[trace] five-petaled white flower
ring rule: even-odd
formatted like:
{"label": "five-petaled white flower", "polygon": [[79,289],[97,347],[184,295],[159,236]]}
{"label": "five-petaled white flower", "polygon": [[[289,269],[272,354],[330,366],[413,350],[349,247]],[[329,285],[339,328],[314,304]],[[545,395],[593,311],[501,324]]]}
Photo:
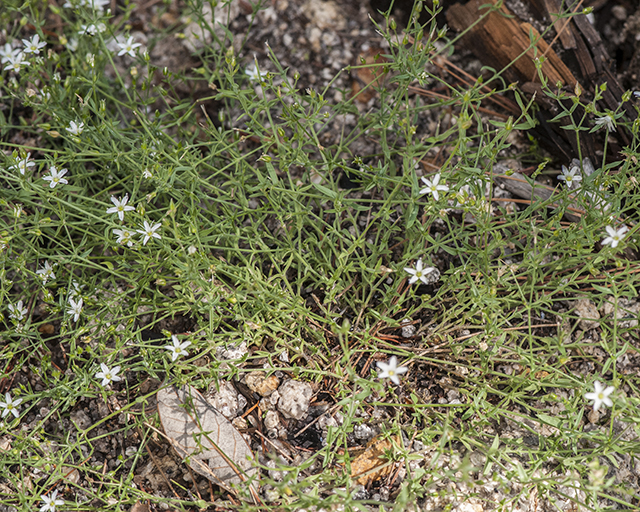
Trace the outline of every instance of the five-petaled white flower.
{"label": "five-petaled white flower", "polygon": [[0,63],[4,64],[13,60],[16,56],[23,52],[18,48],[13,48],[10,43],[6,43],[3,49],[0,49]]}
{"label": "five-petaled white flower", "polygon": [[598,381],[594,381],[594,392],[584,394],[587,400],[593,400],[593,410],[596,411],[603,405],[611,407],[613,403],[609,396],[615,389],[613,386],[610,386],[605,389],[603,384]]}
{"label": "five-petaled white flower", "polygon": [[59,184],[68,184],[68,180],[62,177],[69,171],[66,169],[61,169],[59,172],[55,166],[51,166],[49,170],[50,174],[49,176],[45,176],[42,178],[46,181],[50,181],[49,188],[55,188]]}
{"label": "five-petaled white flower", "polygon": [[92,9],[97,10],[101,12],[104,10],[105,5],[108,5],[110,2],[110,0],[84,0],[82,3],[87,7],[94,8]]}
{"label": "five-petaled white flower", "polygon": [[439,200],[439,191],[447,192],[450,188],[445,184],[440,184],[441,175],[442,174],[438,173],[430,180],[424,177],[421,178],[426,187],[419,191],[420,194],[432,194],[435,200]]}
{"label": "five-petaled white flower", "polygon": [[64,501],[60,499],[57,499],[58,491],[54,490],[50,497],[41,494],[41,498],[45,504],[40,508],[40,512],[55,512],[57,506],[64,506]]}
{"label": "five-petaled white flower", "polygon": [[189,341],[185,341],[181,343],[175,335],[171,336],[172,341],[172,345],[168,345],[163,348],[167,349],[171,353],[172,361],[174,361],[182,355],[188,355],[188,353],[185,349],[192,343]]}
{"label": "five-petaled white flower", "polygon": [[24,159],[17,160],[15,164],[10,167],[10,169],[17,169],[21,175],[25,175],[25,174],[29,167],[35,166],[35,162],[29,160],[30,158],[30,153],[28,153]]}
{"label": "five-petaled white flower", "polygon": [[14,71],[15,73],[19,73],[23,66],[29,66],[31,63],[28,61],[24,60],[24,53],[20,52],[14,56],[8,56],[8,61],[7,59],[8,64],[4,68],[4,70]]}
{"label": "five-petaled white flower", "polygon": [[17,407],[22,401],[22,399],[13,400],[10,393],[5,393],[5,402],[0,402],[0,408],[3,408],[2,415],[2,419],[10,413],[16,418],[20,415]]}
{"label": "five-petaled white flower", "polygon": [[114,229],[113,232],[117,237],[117,243],[122,245],[126,244],[129,247],[133,246],[134,242],[133,237],[136,233],[134,231],[127,229],[120,230],[118,229]]}
{"label": "five-petaled white flower", "polygon": [[19,300],[15,306],[11,304],[7,305],[10,312],[9,318],[13,318],[18,321],[23,320],[28,313],[28,309],[24,307],[22,300]]}
{"label": "five-petaled white flower", "polygon": [[258,71],[256,63],[255,62],[248,66],[245,70],[245,74],[253,81],[257,79],[259,80],[260,79],[268,74],[268,72],[266,71]]}
{"label": "five-petaled white flower", "polygon": [[625,226],[623,226],[617,230],[611,226],[606,226],[606,230],[609,236],[604,238],[601,243],[604,245],[608,245],[610,244],[612,248],[618,247],[617,246],[624,237],[627,230],[629,229]]}
{"label": "five-petaled white flower", "polygon": [[70,307],[66,314],[73,315],[73,322],[77,322],[81,313],[83,305],[83,299],[79,298],[77,302],[73,298],[69,298],[69,303]]}
{"label": "five-petaled white flower", "polygon": [[388,363],[376,362],[379,369],[378,378],[388,378],[397,385],[400,384],[400,379],[399,381],[398,375],[407,372],[408,368],[403,366],[397,367],[397,360],[396,356],[392,356]]}
{"label": "five-petaled white flower", "polygon": [[101,384],[103,387],[113,382],[121,381],[121,377],[117,376],[117,374],[120,370],[120,366],[116,366],[112,369],[109,369],[107,365],[101,362],[101,367],[102,371],[95,374],[95,377],[99,379],[103,379]]}
{"label": "five-petaled white flower", "polygon": [[575,166],[570,169],[563,165],[562,168],[562,174],[558,176],[558,180],[565,182],[568,188],[571,188],[573,184],[576,184],[583,179],[582,178],[579,167]]}
{"label": "five-petaled white flower", "polygon": [[106,30],[106,26],[105,24],[100,22],[101,23],[95,24],[85,25],[81,25],[81,33],[86,34],[93,36]]}
{"label": "five-petaled white flower", "polygon": [[408,284],[413,284],[420,280],[421,281],[426,284],[430,284],[426,277],[430,273],[435,270],[435,267],[428,267],[424,268],[423,265],[422,259],[418,259],[415,269],[407,267],[403,269],[411,275],[411,277]]}
{"label": "five-petaled white flower", "polygon": [[71,121],[69,127],[65,128],[67,131],[73,135],[79,136],[83,131],[84,127],[84,123],[82,122],[81,121],[78,125],[75,121]]}
{"label": "five-petaled white flower", "polygon": [[146,244],[151,237],[161,239],[161,235],[155,232],[161,226],[160,222],[152,226],[145,220],[142,230],[137,230],[137,232],[143,235],[143,245],[147,245]]}
{"label": "five-petaled white flower", "polygon": [[43,285],[45,285],[49,279],[54,280],[55,276],[53,269],[48,260],[45,263],[43,268],[36,271],[36,274],[40,275],[43,281]]}
{"label": "five-petaled white flower", "polygon": [[604,126],[609,131],[616,132],[615,122],[615,118],[610,114],[606,114],[601,117],[597,117],[595,120],[595,124],[600,127]]}
{"label": "five-petaled white flower", "polygon": [[120,199],[116,198],[115,196],[111,196],[111,201],[115,206],[107,209],[105,213],[117,213],[117,214],[121,222],[124,220],[124,213],[127,211],[132,211],[136,209],[133,206],[127,205],[128,199],[128,194],[124,194],[126,195]]}
{"label": "five-petaled white flower", "polygon": [[85,285],[80,285],[75,279],[73,280],[72,281],[71,286],[69,290],[69,297],[73,298],[77,296]]}
{"label": "five-petaled white flower", "polygon": [[136,48],[141,46],[141,43],[133,43],[133,38],[131,35],[125,43],[116,43],[121,49],[118,54],[118,56],[123,56],[121,55],[127,54],[132,57],[135,57],[136,55],[134,51]]}
{"label": "five-petaled white flower", "polygon": [[39,35],[35,34],[31,40],[27,40],[23,39],[22,42],[25,47],[23,51],[26,53],[39,54],[41,49],[45,47],[47,43],[39,40]]}

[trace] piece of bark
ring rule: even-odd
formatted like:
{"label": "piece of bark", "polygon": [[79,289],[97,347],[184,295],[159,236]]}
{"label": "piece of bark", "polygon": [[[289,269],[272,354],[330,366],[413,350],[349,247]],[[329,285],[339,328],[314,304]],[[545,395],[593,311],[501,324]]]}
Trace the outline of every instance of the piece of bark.
{"label": "piece of bark", "polygon": [[[531,179],[517,172],[507,175],[508,167],[502,164],[496,164],[493,168],[494,174],[493,178],[496,185],[501,185],[513,195],[526,200],[545,202],[552,200],[546,206],[550,208],[557,208],[567,204],[563,217],[572,222],[578,222],[582,216],[586,214],[584,207],[578,204],[578,194],[584,194],[580,189],[574,190],[567,196],[561,193],[558,187],[551,187],[534,181],[532,186]],[[589,158],[584,158],[582,164],[576,159],[571,160],[570,167],[579,167],[583,179],[590,176],[596,171]],[[604,212],[610,210],[611,206],[609,202],[593,195],[581,197],[582,202],[590,203],[590,207],[600,209]]]}
{"label": "piece of bark", "polygon": [[[595,96],[597,90],[601,90],[602,98],[597,105],[598,111],[618,111],[624,92],[610,68],[611,62],[600,35],[583,14],[576,14],[568,18],[558,19],[559,0],[521,0],[529,11],[547,23],[553,21],[562,41],[568,46],[575,42],[575,47],[562,52],[562,59],[543,40],[536,42],[536,49],[529,49],[531,36],[535,41],[539,34],[502,5],[497,9],[495,0],[471,0],[464,4],[455,4],[447,10],[447,20],[450,26],[459,31],[469,30],[461,39],[461,45],[470,50],[486,65],[493,68],[509,81],[518,82],[524,92],[533,95],[541,110],[536,115],[540,124],[529,131],[552,153],[565,162],[579,155],[589,157],[598,167],[606,138],[608,145],[607,158],[618,158],[623,146],[630,144],[631,134],[621,125],[615,134],[610,134],[605,130],[576,132],[570,127],[577,123],[593,123],[594,119],[580,104],[574,109],[570,96],[580,93],[581,104],[589,103]],[[546,57],[540,71],[548,81],[549,88],[555,92],[557,83],[563,84],[568,99],[562,101],[565,110],[573,114],[551,122],[563,110],[557,101],[546,97],[537,74],[532,75],[533,57]],[[621,105],[628,121],[636,120],[637,113],[633,105],[626,101]],[[607,88],[600,89],[606,81]],[[509,43],[513,48],[506,50]]]}
{"label": "piece of bark", "polygon": [[[554,193],[554,188],[535,182],[533,186],[528,178],[520,173],[514,173],[510,175],[500,174],[494,175],[494,180],[496,184],[501,185],[515,196],[524,199],[530,199],[532,202],[537,201],[544,202],[549,200]],[[565,210],[565,217],[570,221],[575,222],[579,221],[580,216]],[[555,202],[547,205],[547,207],[554,208],[558,208],[559,204]]]}
{"label": "piece of bark", "polygon": [[[497,71],[505,69],[505,73],[510,81],[539,81],[535,60],[545,54],[545,59],[541,66],[541,74],[553,84],[560,83],[573,88],[577,82],[572,73],[531,24],[519,20],[503,5],[497,10],[492,10],[486,0],[471,0],[465,4],[453,4],[446,13],[448,23],[458,31],[470,30],[463,38],[463,45],[471,49],[477,57],[486,62]],[[535,44],[531,49],[532,39]]]}
{"label": "piece of bark", "polygon": [[[555,26],[556,31],[560,39],[564,49],[575,49],[577,45],[577,41],[572,32],[569,25],[570,21],[569,19],[558,20]],[[545,0],[545,8],[551,20],[555,20],[561,11],[561,7],[558,0]]]}

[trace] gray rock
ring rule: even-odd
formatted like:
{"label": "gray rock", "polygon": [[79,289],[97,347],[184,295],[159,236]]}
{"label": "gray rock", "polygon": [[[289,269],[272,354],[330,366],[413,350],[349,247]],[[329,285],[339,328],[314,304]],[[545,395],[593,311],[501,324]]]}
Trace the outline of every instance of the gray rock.
{"label": "gray rock", "polygon": [[239,412],[238,393],[230,382],[226,381],[220,383],[219,390],[213,393],[210,402],[222,415],[231,420],[237,416]]}
{"label": "gray rock", "polygon": [[278,413],[275,411],[270,410],[266,412],[264,420],[264,425],[267,430],[272,430],[277,429],[280,424]]}
{"label": "gray rock", "polygon": [[307,383],[291,380],[289,380],[280,386],[279,390],[280,398],[278,402],[278,410],[287,418],[291,418],[299,420],[303,418],[309,408],[310,402],[313,392],[311,386]]}
{"label": "gray rock", "polygon": [[599,323],[600,315],[597,308],[594,303],[587,299],[579,299],[576,303],[574,310],[576,314],[580,319],[579,326],[580,330],[587,330],[595,328],[599,326]]}

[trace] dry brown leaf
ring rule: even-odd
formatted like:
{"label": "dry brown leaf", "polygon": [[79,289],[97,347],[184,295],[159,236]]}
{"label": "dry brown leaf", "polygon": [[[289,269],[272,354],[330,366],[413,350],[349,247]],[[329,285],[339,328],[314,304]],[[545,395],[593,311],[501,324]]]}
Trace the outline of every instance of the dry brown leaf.
{"label": "dry brown leaf", "polygon": [[[196,390],[188,385],[180,389],[171,386],[158,391],[157,396],[160,419],[165,433],[178,453],[190,466],[195,471],[223,488],[233,491],[232,485],[238,486],[256,474],[257,470],[253,462],[253,454],[249,446],[239,431]],[[257,482],[253,481],[250,490],[253,496],[257,496]]]}
{"label": "dry brown leaf", "polygon": [[[386,477],[391,473],[393,466],[384,457],[385,451],[391,450],[393,445],[391,440],[387,438],[381,439],[376,438],[369,442],[364,452],[357,456],[351,464],[351,474],[352,478],[356,478],[358,483],[366,487],[371,483]],[[393,439],[399,443],[397,437]]]}
{"label": "dry brown leaf", "polygon": [[388,61],[382,55],[382,49],[369,49],[365,54],[360,56],[359,65],[355,70],[355,79],[352,83],[352,94],[360,103],[366,103],[376,95],[375,87],[379,87],[382,83],[386,75],[380,65]]}
{"label": "dry brown leaf", "polygon": [[148,505],[141,502],[136,502],[132,507],[129,512],[149,512],[149,508]]}

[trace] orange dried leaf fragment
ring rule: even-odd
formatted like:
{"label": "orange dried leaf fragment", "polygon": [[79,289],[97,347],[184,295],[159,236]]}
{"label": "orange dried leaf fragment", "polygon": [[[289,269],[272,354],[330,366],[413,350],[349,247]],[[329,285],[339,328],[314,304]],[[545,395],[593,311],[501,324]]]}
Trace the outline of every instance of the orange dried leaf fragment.
{"label": "orange dried leaf fragment", "polygon": [[388,438],[376,438],[369,442],[364,452],[357,456],[351,464],[351,477],[356,479],[357,482],[365,487],[374,482],[384,478],[390,475],[394,467],[386,458],[385,453],[393,449],[393,443],[399,443],[399,439],[396,435],[393,440]]}

